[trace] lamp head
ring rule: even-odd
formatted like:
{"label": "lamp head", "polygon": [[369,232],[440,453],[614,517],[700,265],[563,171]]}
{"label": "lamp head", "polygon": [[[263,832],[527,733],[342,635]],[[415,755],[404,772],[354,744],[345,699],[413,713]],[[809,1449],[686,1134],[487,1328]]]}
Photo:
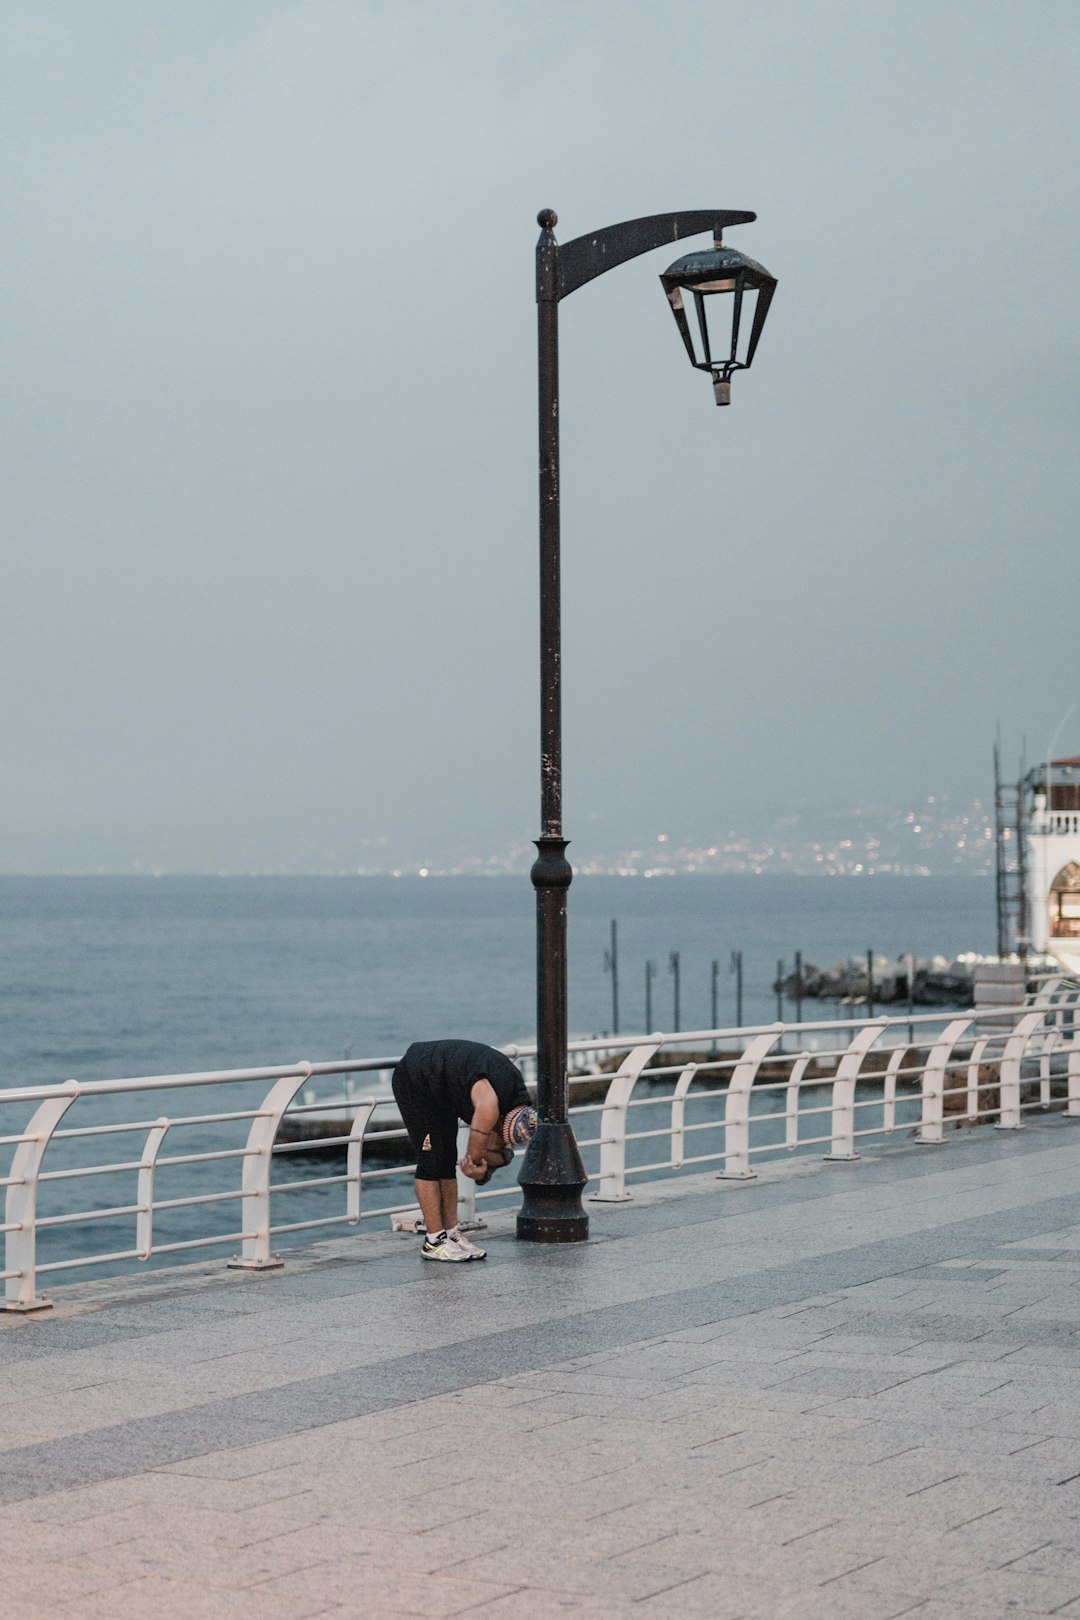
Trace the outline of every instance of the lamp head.
{"label": "lamp head", "polygon": [[[659,277],[693,367],[711,372],[717,406],[730,404],[730,378],[736,370],[748,368],[754,357],[777,282],[762,265],[737,250],[724,245],[718,236],[712,249],[684,255]],[[693,297],[701,343],[701,359],[697,354],[686,313],[684,294]],[[748,320],[745,306],[752,298],[754,311]],[[720,333],[718,317],[722,309],[725,330]],[[730,301],[720,306],[714,300],[719,297]]]}

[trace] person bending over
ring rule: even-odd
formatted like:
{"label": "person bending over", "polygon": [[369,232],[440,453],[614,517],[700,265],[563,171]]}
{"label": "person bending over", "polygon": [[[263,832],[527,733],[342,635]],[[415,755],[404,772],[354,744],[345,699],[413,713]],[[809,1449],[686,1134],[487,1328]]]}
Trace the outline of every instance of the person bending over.
{"label": "person bending over", "polygon": [[485,1258],[485,1251],[465,1238],[458,1230],[456,1160],[459,1119],[469,1126],[468,1150],[461,1162],[462,1172],[480,1185],[512,1160],[514,1147],[532,1139],[538,1122],[520,1071],[501,1051],[463,1039],[412,1043],[393,1071],[392,1089],[401,1117],[417,1155],[415,1189],[426,1229],[422,1253],[423,1259],[458,1262]]}

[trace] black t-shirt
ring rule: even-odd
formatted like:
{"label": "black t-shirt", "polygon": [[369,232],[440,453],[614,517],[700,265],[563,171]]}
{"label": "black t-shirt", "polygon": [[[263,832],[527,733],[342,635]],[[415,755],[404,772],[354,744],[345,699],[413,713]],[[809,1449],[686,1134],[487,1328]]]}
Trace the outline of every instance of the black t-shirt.
{"label": "black t-shirt", "polygon": [[529,1105],[531,1100],[520,1071],[504,1054],[486,1045],[463,1039],[412,1043],[395,1071],[397,1075],[407,1074],[409,1080],[441,1112],[450,1110],[465,1123],[470,1122],[475,1112],[470,1092],[478,1080],[486,1079],[496,1094],[501,1117],[518,1106]]}

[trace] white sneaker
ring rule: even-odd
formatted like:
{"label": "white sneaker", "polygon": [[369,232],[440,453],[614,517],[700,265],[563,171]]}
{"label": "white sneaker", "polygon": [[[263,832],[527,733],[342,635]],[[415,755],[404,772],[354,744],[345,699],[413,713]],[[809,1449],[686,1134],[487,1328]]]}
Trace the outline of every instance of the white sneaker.
{"label": "white sneaker", "polygon": [[471,1261],[474,1257],[449,1231],[434,1239],[426,1237],[421,1250],[422,1258],[426,1260],[459,1263]]}
{"label": "white sneaker", "polygon": [[458,1228],[448,1229],[447,1236],[466,1252],[470,1259],[477,1260],[486,1259],[486,1250],[473,1243]]}

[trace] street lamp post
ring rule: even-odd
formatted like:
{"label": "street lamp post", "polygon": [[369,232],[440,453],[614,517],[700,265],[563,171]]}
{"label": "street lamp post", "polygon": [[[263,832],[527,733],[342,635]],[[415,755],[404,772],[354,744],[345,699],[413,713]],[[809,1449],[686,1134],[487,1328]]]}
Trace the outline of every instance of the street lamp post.
{"label": "street lamp post", "polygon": [[[667,243],[711,230],[714,248],[677,261],[660,278],[693,365],[712,374],[717,404],[729,403],[731,374],[751,364],[776,283],[760,265],[722,244],[723,229],[755,220],[753,212],[708,210],[651,216],[615,225],[560,247],[553,234],[556,212],[546,208],[538,216],[541,233],[535,253],[538,320],[541,706],[541,833],[531,874],[537,906],[537,1133],[527,1149],[519,1179],[524,1198],[517,1220],[517,1237],[537,1242],[579,1242],[588,1238],[588,1219],[580,1198],[587,1179],[568,1115],[566,898],[572,875],[562,823],[558,309],[560,300],[613,267]],[[732,294],[732,341],[714,357],[708,327],[707,298],[716,293]],[[697,359],[683,304],[684,291],[694,298],[704,357]],[[756,295],[753,324],[741,321],[746,295]]]}

